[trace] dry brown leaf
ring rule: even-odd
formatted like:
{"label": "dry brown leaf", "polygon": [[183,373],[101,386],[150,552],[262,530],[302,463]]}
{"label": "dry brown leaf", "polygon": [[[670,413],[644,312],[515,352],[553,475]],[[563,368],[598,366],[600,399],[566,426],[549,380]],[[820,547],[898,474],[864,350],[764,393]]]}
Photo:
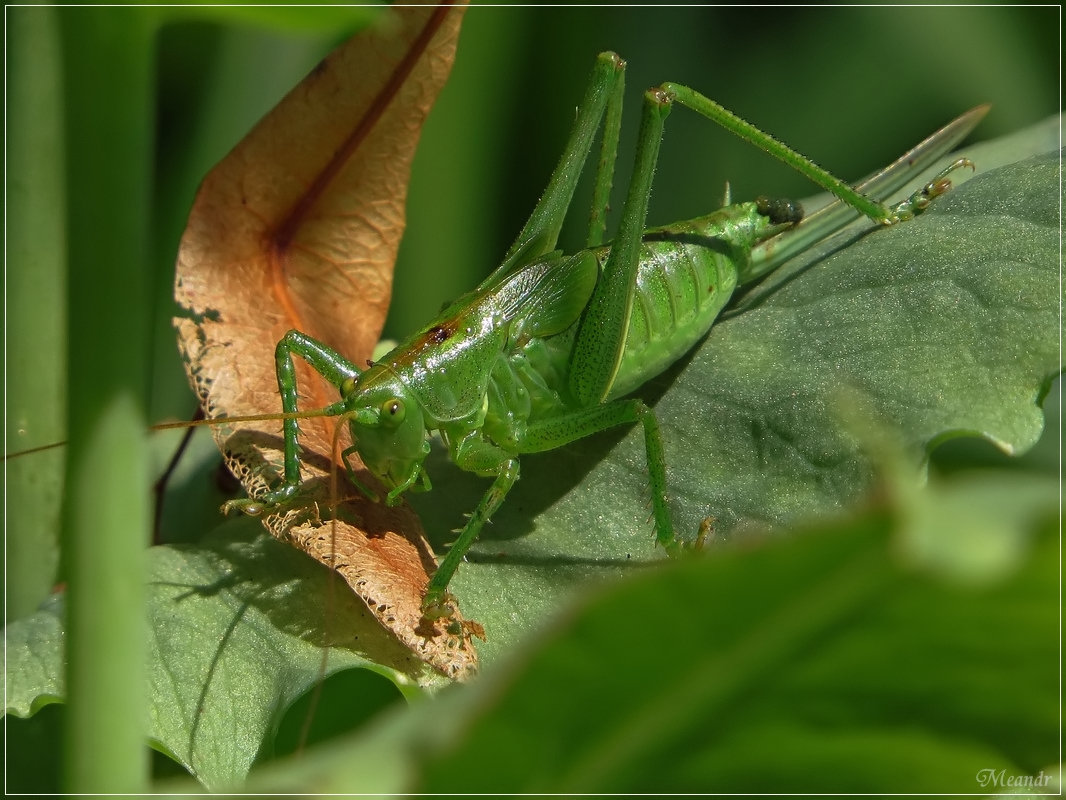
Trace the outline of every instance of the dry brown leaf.
{"label": "dry brown leaf", "polygon": [[[405,221],[405,200],[411,162],[422,125],[451,68],[463,8],[447,6],[391,8],[377,23],[330,54],[207,175],[197,196],[179,250],[175,296],[186,315],[174,320],[190,379],[209,418],[281,412],[274,363],[274,345],[288,330],[296,328],[332,346],[358,365],[370,357],[387,313],[395,258]],[[419,656],[448,676],[462,678],[476,669],[476,657],[466,630],[476,630],[476,623],[464,623],[459,637],[442,629],[419,629],[421,597],[436,562],[412,510],[367,502],[340,474],[341,500],[335,522],[330,522],[333,419],[301,420],[303,476],[306,482],[296,502],[263,520],[271,532],[338,570],[379,620]],[[253,497],[278,481],[282,471],[281,421],[213,427],[226,460]],[[322,407],[338,399],[337,390],[297,359],[301,408]],[[340,432],[340,450],[351,444],[345,429]]]}

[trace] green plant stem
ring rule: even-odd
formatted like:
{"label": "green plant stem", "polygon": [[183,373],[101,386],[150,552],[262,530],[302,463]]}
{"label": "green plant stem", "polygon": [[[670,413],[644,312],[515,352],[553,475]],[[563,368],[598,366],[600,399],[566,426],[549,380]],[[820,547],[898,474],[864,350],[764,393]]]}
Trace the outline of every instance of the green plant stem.
{"label": "green plant stem", "polygon": [[144,441],[149,315],[147,275],[153,117],[153,35],[148,14],[140,9],[66,8],[59,11],[65,64],[67,130],[70,329],[68,498],[64,513],[63,540],[67,571],[67,679],[69,703],[65,755],[65,789],[70,792],[143,793],[147,787],[144,574],[145,536],[150,527],[147,449]]}
{"label": "green plant stem", "polygon": [[[61,68],[58,14],[54,8],[18,9],[9,11],[8,92],[7,158],[6,325],[6,442],[9,453],[66,439],[66,241],[65,237]],[[58,534],[64,451],[56,449],[6,463],[6,558],[6,622],[31,614],[50,593],[55,582],[59,551]]]}

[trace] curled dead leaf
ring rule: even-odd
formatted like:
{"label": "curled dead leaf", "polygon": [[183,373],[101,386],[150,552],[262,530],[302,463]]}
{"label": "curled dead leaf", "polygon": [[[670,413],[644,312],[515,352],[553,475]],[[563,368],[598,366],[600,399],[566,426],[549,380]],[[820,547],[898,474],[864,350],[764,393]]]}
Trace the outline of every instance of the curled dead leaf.
{"label": "curled dead leaf", "polygon": [[[274,345],[289,329],[298,329],[330,345],[358,364],[369,358],[387,314],[394,262],[405,222],[406,187],[422,124],[451,69],[463,8],[444,5],[389,9],[375,26],[359,34],[330,54],[207,175],[197,196],[179,249],[175,297],[184,315],[174,319],[187,372],[208,418],[277,413],[281,410],[274,364]],[[460,678],[475,670],[476,658],[465,623],[459,636],[442,626],[419,630],[421,597],[436,562],[413,511],[369,502],[345,482],[335,505],[329,479],[336,471],[332,454],[349,446],[348,434],[327,417],[300,421],[304,485],[296,501],[263,520],[271,532],[339,571],[381,622],[420,657],[447,675]],[[251,496],[259,495],[282,476],[283,443],[280,420],[212,427],[228,463]],[[337,391],[300,361],[296,361],[302,408],[322,407],[337,399]]]}

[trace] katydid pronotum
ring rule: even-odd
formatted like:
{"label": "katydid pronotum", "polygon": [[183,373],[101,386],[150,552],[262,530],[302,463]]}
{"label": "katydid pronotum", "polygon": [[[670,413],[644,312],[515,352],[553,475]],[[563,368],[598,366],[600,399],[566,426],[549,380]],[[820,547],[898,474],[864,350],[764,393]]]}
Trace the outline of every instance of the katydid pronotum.
{"label": "katydid pronotum", "polygon": [[[262,496],[228,502],[225,508],[257,514],[290,501],[300,490],[299,416],[334,416],[348,423],[354,444],[342,455],[356,454],[386,489],[385,503],[398,504],[405,492],[431,489],[424,462],[430,450],[429,433],[437,431],[457,467],[493,480],[428,583],[422,607],[428,620],[448,615],[453,606],[447,588],[463,557],[519,477],[520,455],[554,449],[615,426],[639,423],[643,426],[656,541],[671,556],[700,543],[677,536],[666,499],[667,473],[662,436],[653,410],[629,393],[673,363],[706,334],[738,285],[758,279],[860,214],[887,226],[913,217],[950,187],[948,173],[973,163],[960,158],[903,201],[891,206],[871,198],[887,196],[958,143],[986,113],[988,107],[977,107],[953,121],[855,189],[704,96],[684,86],[667,83],[644,94],[635,165],[614,241],[604,244],[605,218],[619,136],[624,62],[614,53],[600,54],[565,149],[546,190],[500,266],[474,290],[447,306],[436,319],[364,370],[328,346],[294,329],[276,345],[276,366],[284,418],[284,476],[281,484]],[[785,201],[731,202],[727,190],[722,209],[692,220],[645,231],[649,195],[665,119],[675,102],[703,115],[797,169],[840,201],[804,220],[798,205]],[[586,249],[568,256],[554,249],[581,172],[600,128],[604,130]],[[341,399],[318,410],[299,410],[293,356],[298,356],[340,391]],[[349,468],[350,480],[367,498],[378,498]]]}

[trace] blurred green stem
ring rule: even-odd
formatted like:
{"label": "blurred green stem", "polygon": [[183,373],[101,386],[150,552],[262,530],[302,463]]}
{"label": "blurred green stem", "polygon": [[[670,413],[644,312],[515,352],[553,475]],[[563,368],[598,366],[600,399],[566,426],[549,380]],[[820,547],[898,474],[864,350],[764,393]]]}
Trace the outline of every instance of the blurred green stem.
{"label": "blurred green stem", "polygon": [[[63,105],[58,17],[54,9],[12,8],[9,12],[8,92],[6,204],[6,366],[6,452],[10,453],[65,440],[66,436],[66,247],[64,206]],[[65,451],[56,449],[6,463],[6,622],[30,615],[48,595],[56,581],[61,484]]]}
{"label": "blurred green stem", "polygon": [[69,338],[69,448],[63,540],[68,586],[67,684],[69,701],[65,758],[65,790],[72,792],[143,793],[148,787],[148,762],[146,745],[144,576],[145,536],[150,529],[147,452],[144,437],[149,333],[148,272],[153,118],[154,33],[151,14],[142,9],[69,7],[59,10],[66,83],[70,333]]}

